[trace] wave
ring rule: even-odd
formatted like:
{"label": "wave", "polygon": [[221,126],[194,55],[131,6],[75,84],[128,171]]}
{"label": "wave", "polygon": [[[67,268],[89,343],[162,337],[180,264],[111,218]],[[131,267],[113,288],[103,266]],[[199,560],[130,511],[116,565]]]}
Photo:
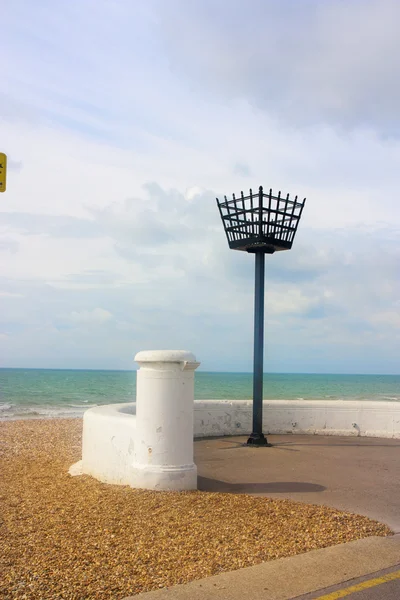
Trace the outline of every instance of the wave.
{"label": "wave", "polygon": [[[80,408],[83,410],[88,410],[88,409],[99,405],[95,403],[91,403],[93,404],[87,404],[84,406],[83,406],[80,404],[68,404],[64,406],[75,408]],[[83,402],[87,402],[89,401],[85,401]]]}
{"label": "wave", "polygon": [[81,418],[88,407],[86,406],[69,406],[52,407],[46,406],[18,406],[10,404],[1,406],[0,421],[24,419],[38,419],[67,418]]}

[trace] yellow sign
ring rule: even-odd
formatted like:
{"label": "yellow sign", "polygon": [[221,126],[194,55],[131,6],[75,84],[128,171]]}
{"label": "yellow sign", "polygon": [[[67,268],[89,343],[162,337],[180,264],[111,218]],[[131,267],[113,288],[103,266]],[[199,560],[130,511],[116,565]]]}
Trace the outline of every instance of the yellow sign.
{"label": "yellow sign", "polygon": [[2,153],[0,153],[0,192],[5,192],[6,190],[6,177],[7,163],[7,159],[6,154]]}

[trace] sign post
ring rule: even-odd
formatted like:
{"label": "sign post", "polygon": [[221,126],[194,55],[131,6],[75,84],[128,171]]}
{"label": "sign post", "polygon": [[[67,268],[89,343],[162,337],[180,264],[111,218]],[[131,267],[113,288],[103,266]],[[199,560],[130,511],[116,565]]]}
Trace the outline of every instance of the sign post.
{"label": "sign post", "polygon": [[2,153],[0,153],[0,192],[5,192],[6,190],[6,180],[7,162],[7,158],[6,154]]}

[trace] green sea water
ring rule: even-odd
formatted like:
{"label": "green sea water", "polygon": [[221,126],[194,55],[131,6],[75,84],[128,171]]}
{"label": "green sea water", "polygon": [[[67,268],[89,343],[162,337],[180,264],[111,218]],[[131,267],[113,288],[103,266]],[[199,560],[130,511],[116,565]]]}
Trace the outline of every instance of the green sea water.
{"label": "green sea water", "polygon": [[[136,392],[136,371],[59,370],[25,369],[0,369],[0,419],[59,417],[68,417],[81,416],[87,408],[98,405],[134,401]],[[400,375],[359,375],[283,374],[266,373],[264,383],[264,399],[312,400],[325,399],[392,401],[400,401]],[[209,399],[250,399],[252,395],[252,375],[248,373],[223,373],[198,371],[195,375],[195,396],[196,400]]]}

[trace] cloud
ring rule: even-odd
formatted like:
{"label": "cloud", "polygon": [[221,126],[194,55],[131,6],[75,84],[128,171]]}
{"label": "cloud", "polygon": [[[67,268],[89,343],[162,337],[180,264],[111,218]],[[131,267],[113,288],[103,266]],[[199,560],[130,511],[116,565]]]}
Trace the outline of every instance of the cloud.
{"label": "cloud", "polygon": [[7,291],[1,291],[0,289],[0,297],[17,298],[22,298],[23,296],[23,294]]}
{"label": "cloud", "polygon": [[236,162],[234,165],[233,169],[233,173],[236,175],[244,177],[250,177],[251,173],[251,171],[250,167],[246,164],[242,162]]}
{"label": "cloud", "polygon": [[55,215],[49,215],[18,212],[8,212],[3,214],[1,227],[10,227],[14,232],[21,232],[27,235],[35,235],[43,233],[57,237],[70,238],[82,238],[99,237],[101,232],[94,222],[88,219],[82,219],[67,216]]}
{"label": "cloud", "polygon": [[1,240],[0,238],[0,252],[6,252],[15,253],[19,250],[19,246],[18,242],[12,239],[9,239],[7,235],[3,235]]}
{"label": "cloud", "polygon": [[75,311],[71,312],[69,318],[73,323],[82,324],[101,324],[106,322],[113,318],[113,315],[108,311],[104,309],[100,308],[96,308],[92,310]]}
{"label": "cloud", "polygon": [[80,273],[73,273],[66,276],[66,280],[77,285],[77,286],[82,285],[92,287],[103,287],[108,285],[112,285],[119,281],[118,274],[110,271],[100,270],[102,269],[92,270],[88,269]]}
{"label": "cloud", "polygon": [[187,347],[197,353],[204,369],[252,369],[254,257],[229,250],[214,198],[261,186],[308,199],[292,251],[268,257],[266,264],[266,369],[271,370],[365,371],[398,372],[399,338],[396,327],[400,292],[399,252],[400,214],[397,197],[400,146],[398,138],[398,42],[391,24],[382,36],[384,21],[398,13],[397,4],[388,2],[318,3],[235,2],[163,2],[152,0],[139,6],[124,0],[115,4],[101,0],[95,13],[90,2],[70,3],[61,10],[50,10],[48,0],[34,4],[22,0],[18,5],[9,3],[4,15],[2,42],[8,57],[1,76],[9,95],[0,97],[2,149],[24,168],[10,169],[7,192],[0,197],[0,319],[2,364],[13,366],[132,368],[132,357],[140,348]]}
{"label": "cloud", "polygon": [[276,289],[268,294],[266,308],[268,314],[277,315],[282,315],[286,314],[293,315],[304,315],[313,311],[320,305],[320,297],[314,295],[310,296],[305,295],[299,288],[292,288],[287,285],[274,288]]}
{"label": "cloud", "polygon": [[394,306],[395,310],[389,311],[384,311],[371,315],[370,319],[372,323],[379,326],[379,327],[383,326],[388,328],[393,331],[394,329],[394,333],[400,336],[400,306],[398,302]]}
{"label": "cloud", "polygon": [[7,157],[7,170],[12,170],[19,171],[23,168],[23,164],[22,161],[18,161],[14,160],[9,157]]}
{"label": "cloud", "polygon": [[277,4],[271,0],[252,0],[245,5],[239,0],[228,3],[224,0],[197,0],[190,2],[176,0],[167,4],[160,2],[156,3],[162,15],[160,30],[171,65],[180,75],[188,78],[197,87],[207,86],[226,99],[245,99],[253,105],[276,115],[285,123],[295,125],[310,125],[331,123],[344,128],[362,127],[375,129],[385,135],[400,135],[398,108],[400,100],[400,45],[396,24],[400,17],[400,4],[394,0],[375,0],[348,2],[327,1],[322,3],[315,0],[300,5],[294,2]]}
{"label": "cloud", "polygon": [[195,186],[186,190],[185,196],[186,200],[190,201],[194,200],[197,196],[201,196],[204,192],[205,190],[197,186]]}
{"label": "cloud", "polygon": [[[114,203],[103,212],[92,215],[95,225],[103,232],[99,247],[88,237],[72,258],[68,248],[63,261],[54,263],[54,275],[44,277],[43,264],[35,274],[36,285],[14,277],[4,284],[2,289],[25,295],[30,305],[9,305],[3,312],[14,325],[3,330],[18,339],[43,325],[48,328],[47,343],[75,350],[75,357],[88,365],[97,359],[102,366],[105,355],[92,348],[95,338],[100,346],[113,339],[116,354],[109,364],[119,367],[139,348],[191,346],[210,368],[226,368],[234,364],[243,369],[251,366],[253,291],[253,256],[229,250],[211,193],[199,194],[188,204],[184,193],[165,190],[157,185],[150,185],[137,201]],[[381,370],[390,370],[399,341],[388,326],[382,329],[382,305],[391,314],[395,314],[400,293],[398,272],[399,254],[395,231],[389,228],[368,233],[347,229],[327,232],[303,228],[292,250],[269,257],[266,262],[266,296],[267,346],[279,349],[276,355],[268,355],[270,368],[281,369],[281,365],[302,365],[310,370],[325,354],[316,355],[315,348],[334,348],[333,354],[340,358],[325,360],[318,369],[343,369],[343,356],[354,362],[353,347],[363,356],[375,353],[378,337],[383,347],[377,360]],[[150,211],[153,221],[148,235],[154,235],[153,243],[142,245],[130,233],[136,219],[140,224],[142,211]],[[62,241],[52,236],[38,236],[43,249],[52,247],[51,253],[58,257]],[[234,345],[238,338],[247,360],[238,358]],[[100,268],[106,256],[108,269]],[[27,250],[32,254],[32,235]],[[86,261],[82,264],[83,247],[86,253]],[[90,350],[94,355],[89,359],[84,358]],[[88,325],[94,338],[87,337]],[[370,252],[372,238],[375,254]],[[177,216],[184,207],[182,220]],[[300,362],[298,354],[300,348],[303,354]],[[121,251],[122,241],[127,252]],[[286,352],[281,348],[284,339]]]}

